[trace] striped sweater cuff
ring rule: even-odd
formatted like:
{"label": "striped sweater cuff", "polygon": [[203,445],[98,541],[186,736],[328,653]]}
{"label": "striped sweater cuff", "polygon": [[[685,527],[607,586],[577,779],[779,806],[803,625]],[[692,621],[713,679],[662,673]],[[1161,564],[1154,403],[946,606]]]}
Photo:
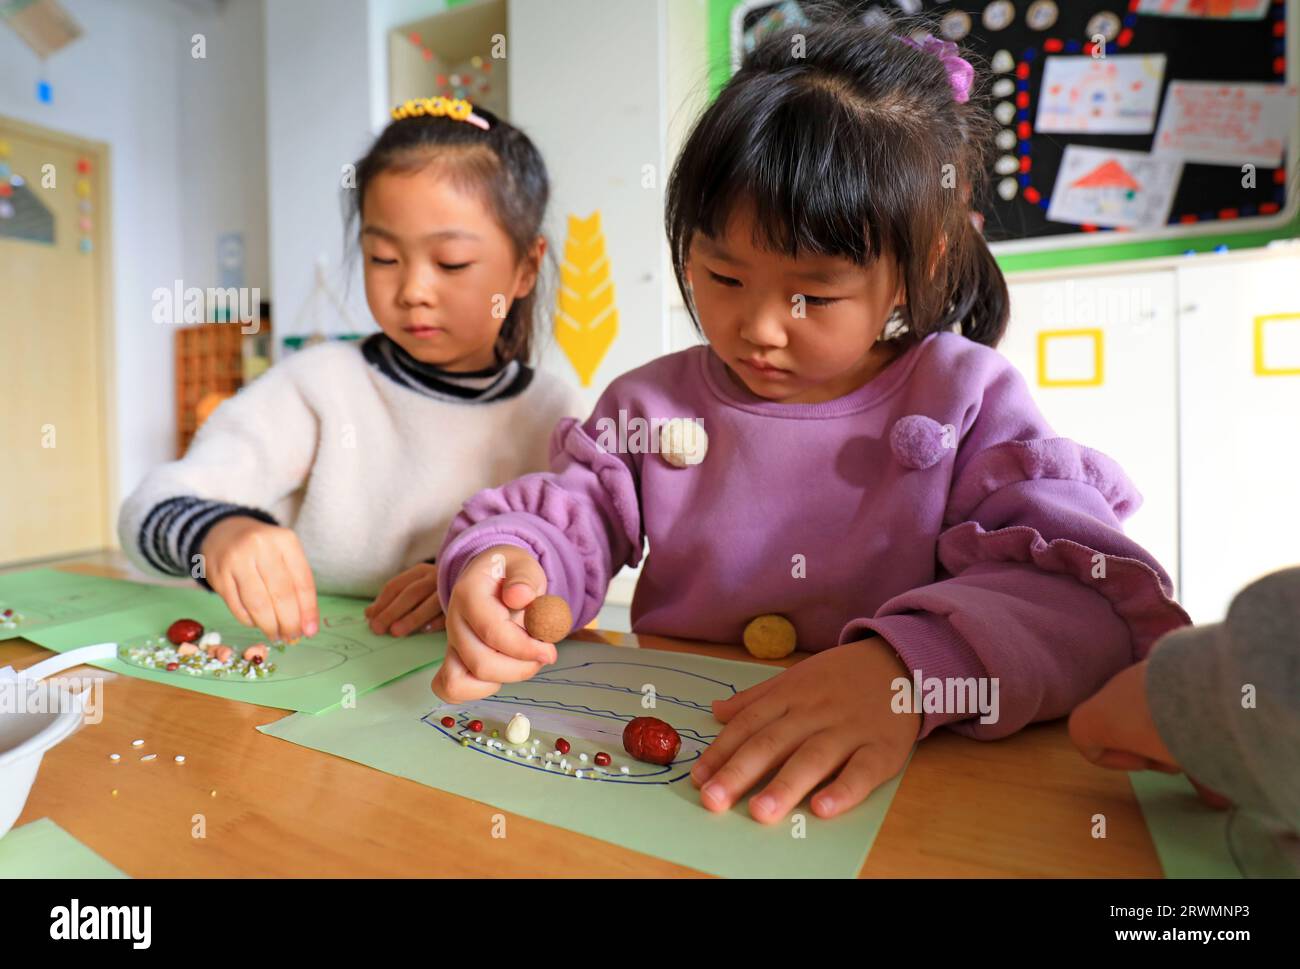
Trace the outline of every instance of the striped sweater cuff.
{"label": "striped sweater cuff", "polygon": [[221,521],[234,516],[251,517],[271,525],[279,524],[274,517],[263,510],[189,496],[178,496],[156,504],[145,517],[138,538],[138,545],[145,560],[158,571],[175,576],[192,576],[205,588],[211,588],[205,577],[194,575],[194,568],[204,540],[211,528]]}

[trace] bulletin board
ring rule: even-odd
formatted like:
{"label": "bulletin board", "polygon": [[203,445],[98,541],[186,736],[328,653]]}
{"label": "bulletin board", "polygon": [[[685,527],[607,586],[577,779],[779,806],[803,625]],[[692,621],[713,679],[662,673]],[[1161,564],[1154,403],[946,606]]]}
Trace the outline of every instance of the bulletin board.
{"label": "bulletin board", "polygon": [[[974,2],[855,3],[855,10],[919,13],[931,19],[936,36],[948,35],[976,56],[982,86],[1003,125],[989,175],[993,188],[983,209],[985,235],[1004,270],[1036,269],[1258,245],[1300,233],[1297,199],[1289,174],[1300,147],[1300,121],[1291,66],[1296,57],[1295,0],[978,0]],[[731,74],[757,28],[798,22],[797,3],[763,0],[712,0],[710,18],[711,89],[716,93]],[[1242,134],[1231,144],[1204,121],[1216,117]],[[1104,57],[1093,45],[1102,27]],[[1253,188],[1242,165],[1253,164]]]}

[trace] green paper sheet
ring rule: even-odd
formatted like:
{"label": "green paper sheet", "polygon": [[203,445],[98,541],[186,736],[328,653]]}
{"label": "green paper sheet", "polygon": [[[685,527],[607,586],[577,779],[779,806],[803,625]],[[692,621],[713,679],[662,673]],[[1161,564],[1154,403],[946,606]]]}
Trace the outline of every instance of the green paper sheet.
{"label": "green paper sheet", "polygon": [[30,637],[31,633],[123,608],[142,600],[153,587],[139,583],[49,569],[37,569],[0,575],[0,613],[9,608],[22,617],[13,629],[5,628],[0,622],[0,641],[18,637]]}
{"label": "green paper sheet", "polygon": [[129,877],[60,827],[51,819],[43,818],[10,830],[0,841],[0,878],[125,878]]}
{"label": "green paper sheet", "polygon": [[[779,672],[774,668],[689,654],[566,641],[560,644],[558,662],[527,682],[507,685],[491,699],[445,706],[430,689],[430,671],[415,673],[358,698],[356,705],[315,716],[296,714],[257,730],[509,811],[713,874],[736,877],[852,877],[858,874],[877,834],[902,775],[890,780],[853,811],[832,820],[820,820],[801,804],[802,831],[788,819],[767,827],[752,820],[743,798],[731,812],[719,815],[702,808],[688,773],[702,751],[723,728],[712,716],[710,703],[758,683]],[[678,729],[683,745],[674,763],[665,767],[637,762],[624,752],[620,735],[627,720],[642,715],[660,717]],[[545,768],[542,757],[561,735],[573,745],[566,759],[587,777]],[[531,738],[522,748],[505,742],[505,727],[516,711],[531,719]],[[461,737],[489,736],[496,728],[503,751],[475,741],[462,747]],[[601,750],[614,758],[604,772],[594,770],[593,758]],[[467,728],[474,718],[483,721],[482,736]],[[653,690],[654,709],[642,705]],[[452,716],[452,728],[440,721]]]}
{"label": "green paper sheet", "polygon": [[[367,600],[319,595],[321,630],[317,635],[281,649],[272,648],[268,659],[275,662],[277,670],[261,679],[203,676],[144,667],[120,658],[94,664],[115,672],[234,700],[299,711],[320,712],[342,701],[348,688],[359,694],[442,658],[446,648],[445,632],[427,633],[398,638],[371,634],[364,616]],[[88,618],[23,633],[30,641],[59,652],[98,642],[116,642],[121,646],[139,645],[164,633],[178,618],[194,618],[207,629],[220,632],[224,642],[239,650],[266,639],[255,629],[240,625],[219,597],[207,591],[118,582],[131,588],[125,591],[128,606],[114,611],[103,611]]]}
{"label": "green paper sheet", "polygon": [[1174,775],[1151,771],[1130,772],[1129,777],[1167,878],[1242,878],[1231,854],[1227,837],[1230,812],[1213,809],[1200,800],[1194,788],[1184,775]]}

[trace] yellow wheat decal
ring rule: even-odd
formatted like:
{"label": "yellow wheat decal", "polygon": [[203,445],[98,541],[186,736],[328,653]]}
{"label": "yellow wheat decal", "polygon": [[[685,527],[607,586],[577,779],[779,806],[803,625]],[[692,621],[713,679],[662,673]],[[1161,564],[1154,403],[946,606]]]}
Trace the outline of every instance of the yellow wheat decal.
{"label": "yellow wheat decal", "polygon": [[593,374],[611,346],[618,330],[618,313],[614,303],[614,289],[600,221],[600,213],[598,209],[585,219],[570,215],[560,271],[560,286],[555,323],[555,333],[557,342],[577,372],[583,386],[590,386]]}

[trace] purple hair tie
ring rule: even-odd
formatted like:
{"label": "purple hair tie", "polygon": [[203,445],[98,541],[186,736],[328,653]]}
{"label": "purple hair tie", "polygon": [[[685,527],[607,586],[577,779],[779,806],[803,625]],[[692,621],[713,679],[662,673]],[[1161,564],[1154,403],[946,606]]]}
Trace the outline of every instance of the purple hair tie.
{"label": "purple hair tie", "polygon": [[974,81],[974,70],[971,64],[959,55],[957,45],[926,33],[919,42],[911,37],[900,38],[903,42],[938,58],[945,68],[955,100],[963,103],[969,100]]}

